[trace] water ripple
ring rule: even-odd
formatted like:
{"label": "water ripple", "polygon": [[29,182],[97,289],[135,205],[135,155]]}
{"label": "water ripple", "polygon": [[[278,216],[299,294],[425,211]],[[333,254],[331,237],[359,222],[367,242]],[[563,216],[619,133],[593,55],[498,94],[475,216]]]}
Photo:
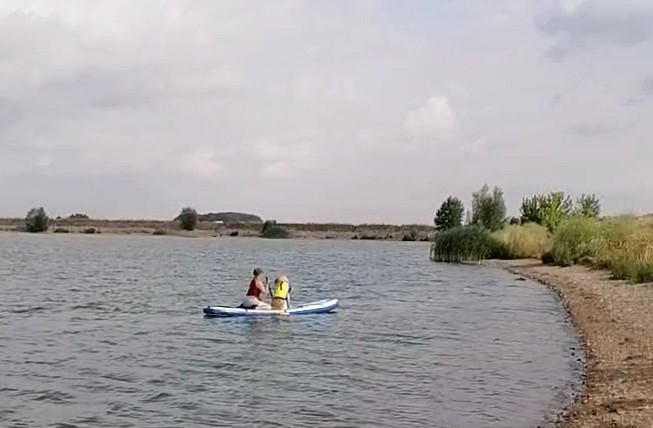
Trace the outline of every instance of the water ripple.
{"label": "water ripple", "polygon": [[[0,426],[111,427],[223,426],[228,427],[459,427],[543,427],[568,394],[576,365],[570,350],[577,345],[553,295],[545,288],[490,269],[430,264],[427,245],[416,243],[318,241],[270,241],[239,239],[192,240],[171,237],[53,236],[0,234],[0,365]],[[263,266],[271,276],[281,270],[290,276],[296,302],[338,297],[342,303],[336,314],[286,319],[204,319],[200,309],[207,304],[238,304],[252,266]]]}

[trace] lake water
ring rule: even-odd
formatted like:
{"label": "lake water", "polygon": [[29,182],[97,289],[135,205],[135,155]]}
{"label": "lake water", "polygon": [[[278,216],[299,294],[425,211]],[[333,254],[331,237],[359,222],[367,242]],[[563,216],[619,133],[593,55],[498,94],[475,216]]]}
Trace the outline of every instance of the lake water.
{"label": "lake water", "polygon": [[[569,394],[578,364],[571,351],[577,342],[554,295],[544,287],[489,268],[440,265],[429,262],[427,243],[323,241],[272,241],[236,238],[196,239],[164,237],[0,234],[0,427],[319,427],[534,427],[547,424]],[[237,304],[246,288],[249,272],[258,265],[271,274],[282,269],[292,283],[295,303],[338,297],[341,305],[335,313],[285,319],[205,319],[201,309],[208,304]]]}

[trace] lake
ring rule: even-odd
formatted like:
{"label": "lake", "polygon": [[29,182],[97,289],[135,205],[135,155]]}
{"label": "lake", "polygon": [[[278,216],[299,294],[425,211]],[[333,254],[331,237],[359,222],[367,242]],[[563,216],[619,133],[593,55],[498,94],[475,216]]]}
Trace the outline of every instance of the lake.
{"label": "lake", "polygon": [[[535,427],[548,424],[568,398],[579,366],[573,353],[577,340],[555,295],[545,287],[492,268],[434,264],[428,260],[429,244],[408,242],[267,240],[242,238],[191,239],[178,237],[57,235],[0,234],[0,425],[4,427],[155,427],[188,426],[244,427]],[[335,297],[341,302],[335,313],[283,319],[212,319],[203,317],[202,308],[207,305],[237,305],[245,292],[251,269],[261,266],[271,278],[280,269],[290,278],[294,304]]]}

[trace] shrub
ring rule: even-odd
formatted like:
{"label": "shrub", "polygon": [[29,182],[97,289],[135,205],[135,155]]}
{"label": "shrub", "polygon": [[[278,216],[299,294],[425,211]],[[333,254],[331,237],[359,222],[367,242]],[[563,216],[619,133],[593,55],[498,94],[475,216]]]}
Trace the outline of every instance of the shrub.
{"label": "shrub", "polygon": [[597,265],[610,270],[616,279],[626,279],[635,282],[646,282],[653,281],[653,229],[647,226],[632,216],[610,217],[603,222],[601,236],[601,244],[598,257]]}
{"label": "shrub", "polygon": [[614,253],[610,259],[609,268],[613,275],[617,279],[626,279],[635,282],[653,282],[653,233],[640,230],[636,233],[631,234],[624,246],[619,251]]}
{"label": "shrub", "polygon": [[520,225],[521,223],[521,219],[518,217],[510,217],[508,220],[508,224],[513,225]]}
{"label": "shrub", "polygon": [[[419,239],[418,232],[415,230],[411,230],[409,234],[404,234],[403,238],[402,236],[402,241],[411,242],[418,241]],[[387,238],[390,239],[392,239],[392,237]]]}
{"label": "shrub", "polygon": [[195,209],[188,207],[184,207],[181,211],[178,217],[182,229],[190,231],[194,230],[196,228],[198,221],[198,215]]}
{"label": "shrub", "polygon": [[502,244],[505,250],[507,257],[515,259],[520,258],[540,258],[547,248],[549,237],[546,227],[533,223],[527,223],[523,225],[509,225],[502,230],[495,233],[495,235]]}
{"label": "shrub", "polygon": [[76,213],[71,215],[67,218],[72,219],[89,219],[89,216],[85,214],[81,213]]}
{"label": "shrub", "polygon": [[69,233],[69,230],[67,228],[57,227],[56,229],[55,227],[54,233]]}
{"label": "shrub", "polygon": [[568,266],[584,258],[594,259],[598,252],[601,238],[600,234],[601,230],[601,225],[596,219],[581,217],[572,217],[565,220],[559,225],[553,237],[552,255],[555,263],[561,266]]}
{"label": "shrub", "polygon": [[152,233],[152,235],[157,236],[167,235],[168,234],[168,230],[166,229],[155,229]]}
{"label": "shrub", "polygon": [[261,234],[261,238],[276,239],[286,239],[290,236],[288,232],[284,227],[273,225],[266,228]]}
{"label": "shrub", "polygon": [[501,229],[505,221],[506,212],[506,208],[502,190],[496,186],[490,195],[489,188],[486,183],[478,192],[473,193],[472,212],[471,224],[483,227],[491,231],[495,231]]}
{"label": "shrub", "polygon": [[431,260],[441,262],[457,262],[478,261],[489,258],[501,258],[505,257],[504,251],[500,242],[487,230],[481,227],[473,225],[453,228],[437,234],[434,243],[431,247]]}
{"label": "shrub", "polygon": [[550,265],[555,264],[555,260],[554,258],[551,250],[546,250],[542,253],[541,258],[541,260],[543,264]]}
{"label": "shrub", "polygon": [[91,227],[83,230],[83,233],[86,234],[94,234],[99,233],[97,229],[93,227]]}
{"label": "shrub", "polygon": [[25,221],[25,226],[27,231],[32,233],[36,233],[43,232],[47,231],[49,224],[49,218],[46,213],[43,207],[30,209],[26,216]]}
{"label": "shrub", "polygon": [[231,237],[235,237],[239,236],[239,231],[232,231],[230,234]]}
{"label": "shrub", "polygon": [[461,226],[464,213],[464,205],[458,198],[449,196],[442,204],[436,213],[434,220],[436,230],[441,231],[447,230],[456,227]]}
{"label": "shrub", "polygon": [[596,266],[603,268],[610,268],[611,260],[616,256],[614,255],[627,247],[630,237],[637,232],[639,225],[636,217],[632,216],[615,216],[607,218],[602,222],[601,229],[601,237],[599,243],[599,247],[596,257]]}

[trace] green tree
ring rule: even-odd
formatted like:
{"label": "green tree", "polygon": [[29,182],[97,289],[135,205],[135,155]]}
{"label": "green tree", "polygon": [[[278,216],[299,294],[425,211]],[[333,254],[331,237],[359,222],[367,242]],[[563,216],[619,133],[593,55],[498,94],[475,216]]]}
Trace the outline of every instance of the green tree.
{"label": "green tree", "polygon": [[529,198],[524,199],[520,208],[521,218],[521,223],[533,222],[541,225],[545,227],[552,233],[562,221],[571,215],[573,206],[572,200],[569,196],[565,196],[564,192],[553,192],[543,195],[535,195]]}
{"label": "green tree", "polygon": [[30,232],[35,233],[47,231],[49,224],[49,218],[43,207],[30,209],[26,216],[25,221],[25,226],[27,231]]}
{"label": "green tree", "polygon": [[583,193],[577,200],[577,205],[575,210],[575,214],[580,216],[592,218],[598,218],[600,214],[600,205],[599,198],[594,194],[588,195]]}
{"label": "green tree", "polygon": [[436,230],[441,231],[447,230],[462,225],[462,223],[464,212],[464,205],[458,198],[450,196],[441,204],[441,206],[437,211],[434,220]]}
{"label": "green tree", "polygon": [[495,231],[501,229],[505,223],[506,213],[506,207],[503,195],[503,191],[498,187],[494,187],[492,193],[490,193],[489,186],[486,183],[478,192],[474,192],[472,196],[472,224],[482,227],[491,231]]}
{"label": "green tree", "polygon": [[198,221],[198,215],[195,209],[188,207],[184,207],[181,211],[180,215],[178,217],[181,227],[186,230],[191,231],[195,229],[197,225]]}

